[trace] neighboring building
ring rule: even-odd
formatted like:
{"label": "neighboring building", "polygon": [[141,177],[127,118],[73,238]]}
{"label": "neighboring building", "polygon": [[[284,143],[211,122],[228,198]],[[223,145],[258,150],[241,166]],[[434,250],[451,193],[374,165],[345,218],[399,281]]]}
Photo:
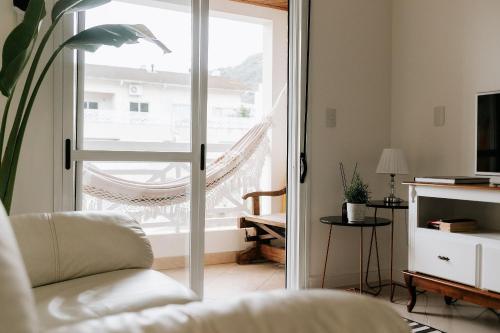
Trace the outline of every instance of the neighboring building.
{"label": "neighboring building", "polygon": [[[184,151],[189,149],[190,139],[191,93],[190,74],[180,73],[86,64],[84,101],[83,105],[85,118],[84,143],[86,149],[109,149],[132,150],[136,149],[168,151]],[[262,104],[259,91],[240,82],[219,76],[210,76],[208,80],[208,135],[209,143],[227,146],[235,142],[244,135],[249,128],[262,119]],[[223,147],[214,148],[219,152]]]}

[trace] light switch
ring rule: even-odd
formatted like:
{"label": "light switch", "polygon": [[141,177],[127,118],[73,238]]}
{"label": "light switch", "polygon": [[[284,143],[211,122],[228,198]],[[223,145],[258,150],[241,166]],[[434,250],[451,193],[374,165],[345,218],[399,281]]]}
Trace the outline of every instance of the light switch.
{"label": "light switch", "polygon": [[336,126],[336,109],[331,108],[327,108],[326,111],[326,127],[331,128],[337,127]]}
{"label": "light switch", "polygon": [[445,125],[446,116],[445,115],[446,111],[446,107],[444,106],[437,106],[435,107],[434,108],[434,126],[439,127],[441,127]]}

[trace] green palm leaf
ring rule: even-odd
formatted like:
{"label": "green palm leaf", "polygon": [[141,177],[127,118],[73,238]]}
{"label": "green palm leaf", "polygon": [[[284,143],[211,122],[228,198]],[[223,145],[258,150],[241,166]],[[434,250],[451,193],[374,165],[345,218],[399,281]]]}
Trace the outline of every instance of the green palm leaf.
{"label": "green palm leaf", "polygon": [[31,0],[28,5],[27,9],[22,22],[9,34],[4,44],[2,54],[2,67],[0,71],[0,90],[3,95],[8,97],[12,94],[13,88],[27,63],[32,51],[34,42],[37,36],[40,24],[46,13],[44,0]]}
{"label": "green palm leaf", "polygon": [[106,3],[110,2],[110,0],[60,0],[55,3],[51,13],[52,21],[55,22],[62,16],[68,13],[72,13],[89,9],[100,6]]}
{"label": "green palm leaf", "polygon": [[97,26],[87,29],[68,39],[63,45],[70,48],[92,52],[94,52],[103,45],[119,47],[125,44],[131,44],[138,43],[138,39],[143,39],[155,44],[162,49],[164,53],[170,53],[171,51],[151,33],[151,31],[143,25],[111,24]]}

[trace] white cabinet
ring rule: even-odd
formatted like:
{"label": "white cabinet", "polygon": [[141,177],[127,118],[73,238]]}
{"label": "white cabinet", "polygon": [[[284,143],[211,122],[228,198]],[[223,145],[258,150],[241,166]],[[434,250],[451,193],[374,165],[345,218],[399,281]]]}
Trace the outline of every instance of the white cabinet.
{"label": "white cabinet", "polygon": [[476,286],[477,249],[478,245],[476,242],[452,238],[449,233],[440,232],[432,230],[427,230],[419,228],[416,232],[415,237],[415,255],[414,270],[418,272],[423,273],[473,286]]}
{"label": "white cabinet", "polygon": [[500,246],[484,245],[482,248],[481,280],[481,288],[496,292],[500,292]]}
{"label": "white cabinet", "polygon": [[[493,188],[486,186],[433,185],[429,184],[409,183],[409,272],[421,273],[475,287],[500,293],[500,188]],[[464,217],[477,219],[479,226],[479,231],[470,233],[451,233],[427,228],[427,221],[439,218],[456,218]]]}

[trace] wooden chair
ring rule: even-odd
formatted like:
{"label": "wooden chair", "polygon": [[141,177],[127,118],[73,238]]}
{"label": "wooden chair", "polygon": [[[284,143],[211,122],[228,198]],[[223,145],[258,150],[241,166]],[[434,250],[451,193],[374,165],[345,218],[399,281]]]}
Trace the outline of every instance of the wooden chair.
{"label": "wooden chair", "polygon": [[246,194],[241,198],[245,199],[252,198],[252,215],[241,217],[239,221],[239,228],[249,228],[254,227],[258,233],[254,236],[246,235],[246,242],[254,241],[256,243],[255,247],[242,251],[237,255],[237,264],[249,264],[263,259],[283,264],[286,264],[286,252],[285,248],[271,245],[271,240],[276,239],[286,242],[286,214],[282,213],[265,215],[260,215],[260,198],[266,196],[274,197],[286,195],[286,187],[277,191],[266,191],[254,192]]}

